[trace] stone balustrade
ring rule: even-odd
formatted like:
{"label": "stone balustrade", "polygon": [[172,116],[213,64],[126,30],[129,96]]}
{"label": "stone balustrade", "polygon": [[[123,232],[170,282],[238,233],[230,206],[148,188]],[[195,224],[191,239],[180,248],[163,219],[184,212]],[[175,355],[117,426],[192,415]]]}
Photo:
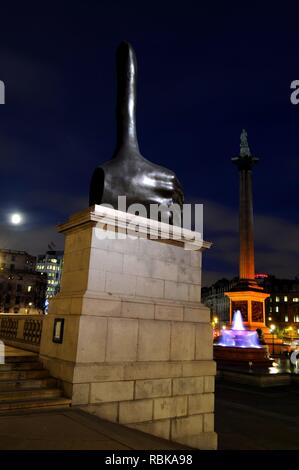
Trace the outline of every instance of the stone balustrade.
{"label": "stone balustrade", "polygon": [[32,315],[8,314],[0,314],[0,340],[3,340],[8,345],[19,347],[23,349],[35,352],[39,351],[42,329],[42,327],[44,316],[36,314]]}

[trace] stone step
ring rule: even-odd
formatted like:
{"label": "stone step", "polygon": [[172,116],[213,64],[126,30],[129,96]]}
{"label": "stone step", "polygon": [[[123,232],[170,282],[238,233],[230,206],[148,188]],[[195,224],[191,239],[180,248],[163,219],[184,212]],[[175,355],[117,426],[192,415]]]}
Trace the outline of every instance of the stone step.
{"label": "stone step", "polygon": [[71,400],[66,398],[54,398],[46,400],[41,399],[21,401],[16,401],[0,402],[0,414],[5,414],[5,415],[9,412],[19,411],[20,410],[24,411],[28,410],[45,409],[60,409],[67,408],[71,405]]}
{"label": "stone step", "polygon": [[35,362],[16,362],[1,364],[0,367],[0,372],[4,371],[19,370],[35,370],[39,369],[39,370],[43,369],[43,364],[35,360]]}
{"label": "stone step", "polygon": [[47,389],[30,389],[22,390],[4,391],[0,392],[0,404],[7,402],[21,401],[23,402],[28,400],[30,401],[41,400],[45,400],[53,398],[58,398],[62,396],[62,390],[55,388],[51,388]]}
{"label": "stone step", "polygon": [[34,362],[38,360],[38,359],[37,355],[33,354],[34,355],[18,355],[12,356],[14,355],[9,356],[5,356],[5,363],[13,363],[20,362],[24,363],[24,362],[28,363],[29,362]]}
{"label": "stone step", "polygon": [[14,370],[2,371],[0,367],[0,384],[2,380],[3,381],[11,381],[28,380],[37,379],[48,378],[49,374],[47,370],[43,369],[21,370]]}
{"label": "stone step", "polygon": [[57,380],[53,378],[38,379],[28,379],[16,381],[0,381],[0,392],[10,391],[14,391],[30,389],[30,390],[37,389],[47,389],[51,388],[52,389],[57,386]]}

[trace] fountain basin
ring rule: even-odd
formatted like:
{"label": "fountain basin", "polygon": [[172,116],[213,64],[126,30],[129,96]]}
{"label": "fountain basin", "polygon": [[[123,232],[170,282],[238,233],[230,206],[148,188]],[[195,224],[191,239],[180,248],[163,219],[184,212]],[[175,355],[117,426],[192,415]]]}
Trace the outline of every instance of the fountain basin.
{"label": "fountain basin", "polygon": [[217,363],[218,367],[229,365],[245,365],[249,366],[250,361],[253,367],[270,367],[273,361],[269,357],[268,346],[252,347],[222,346],[215,344],[214,347],[214,359]]}
{"label": "fountain basin", "polygon": [[267,367],[271,366],[273,361],[269,357],[268,347],[260,344],[258,336],[256,331],[245,329],[241,313],[238,309],[234,314],[232,328],[223,331],[217,342],[214,346],[214,358],[217,362],[217,366],[220,367],[228,365],[247,365],[247,367],[257,366],[260,367]]}

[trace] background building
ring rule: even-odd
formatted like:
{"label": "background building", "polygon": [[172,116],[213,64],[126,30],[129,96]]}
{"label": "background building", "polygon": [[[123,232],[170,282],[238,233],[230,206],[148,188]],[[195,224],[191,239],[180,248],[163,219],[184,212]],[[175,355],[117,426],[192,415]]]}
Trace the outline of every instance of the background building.
{"label": "background building", "polygon": [[4,249],[0,249],[0,271],[7,270],[24,270],[28,271],[29,270],[34,271],[35,267],[36,257],[32,256],[27,253],[23,251],[17,251]]}
{"label": "background building", "polygon": [[229,321],[229,314],[230,302],[228,297],[223,294],[236,286],[238,282],[238,277],[230,280],[224,278],[219,280],[211,286],[202,288],[202,301],[205,305],[209,307],[211,312],[211,320],[217,317],[220,329],[224,324],[225,326]]}
{"label": "background building", "polygon": [[60,288],[60,284],[63,262],[63,251],[59,251],[49,250],[45,254],[37,256],[36,271],[47,275],[47,282],[46,299],[49,299],[58,293]]}
{"label": "background building", "polygon": [[278,279],[274,276],[268,276],[263,279],[263,284],[266,291],[270,293],[270,298],[266,300],[266,320],[267,326],[274,324],[279,329],[289,336],[299,336],[299,278],[291,279]]}
{"label": "background building", "polygon": [[[263,287],[265,292],[269,293],[270,297],[265,302],[266,324],[269,328],[272,324],[286,336],[295,337],[299,336],[299,278],[291,279],[279,279],[272,275],[266,274],[256,274],[256,280],[259,285]],[[202,288],[202,302],[211,309],[211,319],[217,317],[220,327],[229,322],[229,299],[223,294],[236,286],[239,278],[235,278],[231,280],[223,279],[216,282],[211,286]]]}
{"label": "background building", "polygon": [[28,314],[43,313],[47,280],[45,275],[35,272],[35,266],[36,258],[23,251],[6,250],[0,249],[0,313],[13,313]]}

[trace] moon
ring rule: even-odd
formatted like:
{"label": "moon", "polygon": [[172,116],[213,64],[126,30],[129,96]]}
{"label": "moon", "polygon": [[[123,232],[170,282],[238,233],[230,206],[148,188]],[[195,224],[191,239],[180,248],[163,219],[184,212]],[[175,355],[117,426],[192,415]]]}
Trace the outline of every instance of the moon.
{"label": "moon", "polygon": [[13,225],[20,225],[22,223],[23,219],[22,215],[18,213],[15,213],[11,215],[10,220]]}

